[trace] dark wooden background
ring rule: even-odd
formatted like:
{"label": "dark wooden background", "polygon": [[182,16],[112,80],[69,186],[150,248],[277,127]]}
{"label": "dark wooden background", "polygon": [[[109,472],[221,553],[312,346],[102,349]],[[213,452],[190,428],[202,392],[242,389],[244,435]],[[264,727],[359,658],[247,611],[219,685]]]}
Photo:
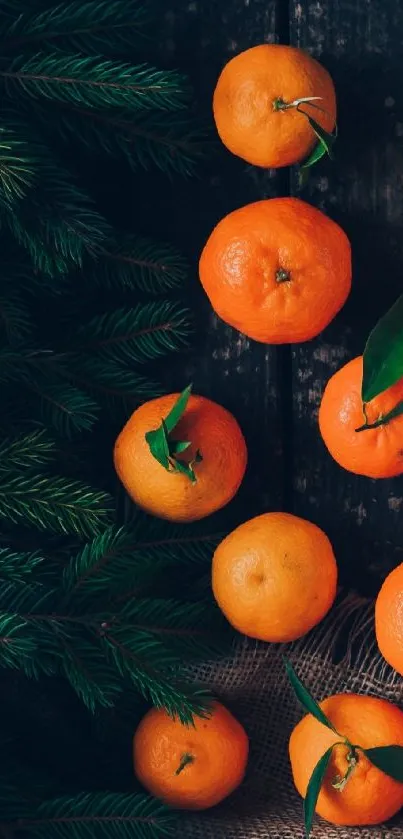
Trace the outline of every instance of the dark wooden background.
{"label": "dark wooden background", "polygon": [[220,147],[198,182],[175,183],[163,193],[158,207],[151,205],[149,225],[156,221],[162,231],[187,250],[193,269],[189,282],[191,302],[199,313],[197,346],[187,364],[170,375],[176,388],[193,379],[196,390],[225,404],[238,417],[246,436],[250,457],[246,481],[227,518],[238,521],[267,510],[284,509],[313,520],[325,529],[335,546],[343,585],[366,595],[375,594],[385,573],[402,559],[403,516],[403,478],[377,482],[345,472],[332,461],[319,437],[317,415],[322,392],[330,375],[352,357],[362,353],[369,329],[403,290],[403,241],[401,232],[403,205],[403,5],[399,0],[245,0],[160,0],[161,58],[185,70],[193,79],[200,108],[211,111],[212,93],[221,68],[235,53],[262,42],[279,42],[299,46],[318,58],[332,74],[338,95],[339,131],[335,161],[320,162],[300,197],[318,206],[343,226],[352,241],[354,270],[352,296],[343,311],[317,339],[305,344],[275,348],[252,342],[217,320],[198,285],[197,262],[202,247],[217,220],[230,211],[256,199],[298,193],[296,172],[255,170]]}
{"label": "dark wooden background", "polygon": [[[195,390],[222,403],[236,415],[245,433],[250,456],[247,476],[239,494],[219,520],[226,529],[264,511],[284,509],[313,520],[325,529],[334,544],[344,587],[372,597],[389,569],[403,559],[403,478],[376,482],[342,471],[327,454],[318,432],[318,407],[326,381],[339,366],[362,351],[369,329],[402,291],[403,281],[403,2],[399,0],[193,0],[155,0],[159,19],[154,42],[155,61],[166,66],[178,66],[191,77],[195,88],[197,109],[210,115],[213,90],[221,68],[235,53],[262,42],[290,43],[306,49],[327,67],[335,80],[339,107],[339,136],[335,162],[320,162],[301,196],[322,209],[343,226],[352,241],[354,261],[353,290],[348,304],[327,330],[311,343],[273,348],[249,341],[215,318],[198,282],[197,263],[202,248],[214,225],[229,211],[257,199],[297,193],[296,173],[287,169],[275,172],[254,169],[231,155],[220,144],[194,181],[170,180],[146,172],[129,181],[127,170],[98,178],[99,200],[104,209],[114,207],[115,220],[128,229],[174,241],[190,257],[188,300],[196,315],[195,345],[166,370],[166,385],[178,390],[192,379]],[[67,691],[45,680],[35,688],[31,707],[20,694],[7,696],[8,705],[18,707],[22,735],[27,741],[36,735],[41,744],[41,759],[46,770],[57,775],[62,783],[90,789],[99,784],[119,789],[131,773],[129,747],[115,754],[96,744],[97,725]],[[55,748],[52,706],[57,703],[59,738]],[[117,739],[111,729],[110,743]],[[44,707],[40,720],[37,707]]]}

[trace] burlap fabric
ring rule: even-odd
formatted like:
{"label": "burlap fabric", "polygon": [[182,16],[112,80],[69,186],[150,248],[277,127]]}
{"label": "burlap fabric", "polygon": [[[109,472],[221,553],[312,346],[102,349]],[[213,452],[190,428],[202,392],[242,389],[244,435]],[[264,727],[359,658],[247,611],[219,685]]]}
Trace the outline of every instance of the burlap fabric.
{"label": "burlap fabric", "polygon": [[[233,657],[223,662],[206,665],[194,671],[195,676],[212,686],[217,696],[223,700],[245,726],[251,739],[249,770],[241,789],[228,803],[204,815],[188,817],[183,824],[182,836],[199,839],[304,839],[304,832],[301,800],[293,787],[288,759],[288,739],[293,726],[301,717],[301,711],[287,682],[284,671],[283,654],[289,655],[298,673],[317,699],[339,692],[355,692],[380,696],[400,704],[403,699],[403,680],[384,663],[377,652],[373,629],[373,604],[350,596],[341,601],[321,627],[296,644],[283,647],[264,645],[245,640],[240,643]],[[403,839],[403,810],[401,816],[384,826],[365,828],[334,828],[318,818],[311,839]]]}

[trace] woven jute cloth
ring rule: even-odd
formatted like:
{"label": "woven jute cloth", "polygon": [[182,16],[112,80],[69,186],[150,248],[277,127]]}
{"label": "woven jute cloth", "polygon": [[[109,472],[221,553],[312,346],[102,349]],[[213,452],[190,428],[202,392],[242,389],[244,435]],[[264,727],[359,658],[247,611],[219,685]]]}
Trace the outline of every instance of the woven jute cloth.
{"label": "woven jute cloth", "polygon": [[[403,680],[386,665],[377,651],[373,628],[373,605],[350,595],[340,601],[327,620],[307,637],[294,645],[274,646],[243,640],[238,646],[233,657],[223,662],[209,664],[194,670],[192,675],[211,686],[217,697],[229,707],[246,728],[251,742],[249,766],[247,776],[239,791],[223,805],[203,814],[186,818],[182,835],[203,839],[304,839],[302,801],[293,787],[288,755],[288,740],[293,727],[303,714],[287,681],[284,669],[284,653],[290,658],[299,675],[318,701],[333,693],[350,692],[382,697],[403,706]],[[403,812],[386,825],[360,828],[334,827],[316,818],[311,839],[403,839]]]}

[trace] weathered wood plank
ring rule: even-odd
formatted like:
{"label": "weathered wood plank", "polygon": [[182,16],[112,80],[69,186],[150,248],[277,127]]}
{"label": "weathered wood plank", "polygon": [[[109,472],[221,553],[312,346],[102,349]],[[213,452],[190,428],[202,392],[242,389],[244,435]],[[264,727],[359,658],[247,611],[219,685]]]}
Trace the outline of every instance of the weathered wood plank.
{"label": "weathered wood plank", "polygon": [[290,42],[306,49],[325,64],[333,75],[338,93],[340,138],[336,146],[337,158],[334,163],[321,164],[312,176],[310,186],[302,196],[327,212],[342,225],[352,240],[354,259],[353,291],[347,306],[330,327],[315,341],[293,348],[293,425],[294,511],[316,521],[325,528],[334,542],[342,569],[342,582],[363,592],[375,591],[384,572],[402,559],[403,531],[403,480],[373,481],[352,475],[342,470],[332,461],[320,439],[317,422],[318,407],[325,384],[330,375],[350,358],[362,353],[368,330],[402,291],[403,243],[399,229],[403,196],[403,153],[401,139],[403,131],[403,94],[399,80],[403,57],[403,8],[400,3],[381,0],[319,0],[314,2],[292,0],[290,4]]}
{"label": "weathered wood plank", "polygon": [[[281,388],[279,383],[277,353],[273,348],[255,344],[227,326],[214,315],[198,281],[197,262],[204,244],[216,223],[230,211],[251,201],[276,195],[281,185],[282,175],[256,170],[233,156],[217,141],[217,149],[206,165],[201,178],[184,183],[177,180],[160,194],[157,210],[158,225],[164,235],[175,239],[188,253],[192,266],[189,288],[190,304],[197,314],[197,344],[184,369],[182,358],[169,372],[169,381],[175,388],[192,379],[196,390],[222,403],[234,413],[244,430],[249,450],[249,466],[247,476],[237,499],[225,513],[225,527],[267,509],[282,507]],[[241,3],[225,2],[218,3],[214,0],[171,0],[161,22],[162,37],[160,46],[165,60],[189,73],[195,87],[199,108],[211,117],[212,96],[216,81],[223,66],[235,53],[261,42],[278,40],[276,4],[273,0],[245,0]],[[152,223],[155,231],[154,208]]]}

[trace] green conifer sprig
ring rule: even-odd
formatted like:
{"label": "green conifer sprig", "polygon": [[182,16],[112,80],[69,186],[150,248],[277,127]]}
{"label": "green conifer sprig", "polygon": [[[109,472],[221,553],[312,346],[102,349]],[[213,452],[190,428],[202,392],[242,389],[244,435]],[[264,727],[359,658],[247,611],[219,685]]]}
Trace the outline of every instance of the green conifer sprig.
{"label": "green conifer sprig", "polygon": [[[226,640],[220,629],[218,643],[211,631],[222,625],[220,614],[206,610],[188,580],[206,573],[215,540],[163,524],[139,519],[123,523],[114,496],[116,486],[111,464],[113,441],[132,409],[142,400],[161,394],[154,363],[187,346],[191,330],[189,313],[176,301],[164,298],[184,284],[187,264],[172,246],[112,229],[78,179],[72,164],[72,147],[84,155],[117,156],[129,168],[154,166],[167,173],[190,174],[203,152],[204,132],[191,120],[189,86],[178,72],[161,70],[143,62],[147,35],[143,5],[135,0],[74,0],[50,4],[41,0],[0,0],[0,214],[2,265],[0,284],[0,377],[2,396],[0,423],[0,665],[36,679],[44,674],[64,677],[90,710],[112,706],[125,691],[135,691],[187,722],[206,709],[207,692],[183,679],[184,660],[216,654]],[[36,822],[19,826],[41,836],[58,831],[78,839],[88,831],[104,833],[103,798],[82,818],[81,799],[71,803],[71,818],[65,821],[44,813]],[[147,820],[128,818],[131,836],[145,836]],[[150,837],[157,829],[150,821]],[[180,571],[181,585],[173,583]],[[146,299],[163,293],[164,299]]]}
{"label": "green conifer sprig", "polygon": [[9,14],[3,16],[0,25],[0,40],[2,53],[29,47],[37,48],[45,45],[80,52],[102,54],[110,47],[112,37],[114,53],[120,50],[131,53],[138,43],[142,43],[147,36],[146,26],[149,22],[149,16],[144,3],[133,0],[130,4],[123,0],[88,0],[82,3],[78,0],[59,4],[42,10],[32,9],[32,4],[26,3],[25,13],[21,14],[23,3],[10,1],[6,4]]}
{"label": "green conifer sprig", "polygon": [[75,797],[66,797],[44,802],[39,806],[35,814],[29,818],[21,820],[18,827],[22,835],[34,836],[43,839],[85,839],[90,835],[98,839],[152,839],[169,836],[177,819],[177,815],[156,799],[143,794],[83,793]]}
{"label": "green conifer sprig", "polygon": [[125,62],[118,62],[98,56],[85,56],[80,53],[71,54],[58,52],[39,52],[28,58],[24,55],[15,57],[6,68],[0,68],[0,82],[4,84],[7,95],[12,99],[20,95],[26,95],[36,99],[41,99],[94,108],[129,108],[133,110],[150,110],[154,108],[165,110],[184,108],[189,99],[184,77],[174,71],[160,71],[154,67],[143,64],[133,66]]}

